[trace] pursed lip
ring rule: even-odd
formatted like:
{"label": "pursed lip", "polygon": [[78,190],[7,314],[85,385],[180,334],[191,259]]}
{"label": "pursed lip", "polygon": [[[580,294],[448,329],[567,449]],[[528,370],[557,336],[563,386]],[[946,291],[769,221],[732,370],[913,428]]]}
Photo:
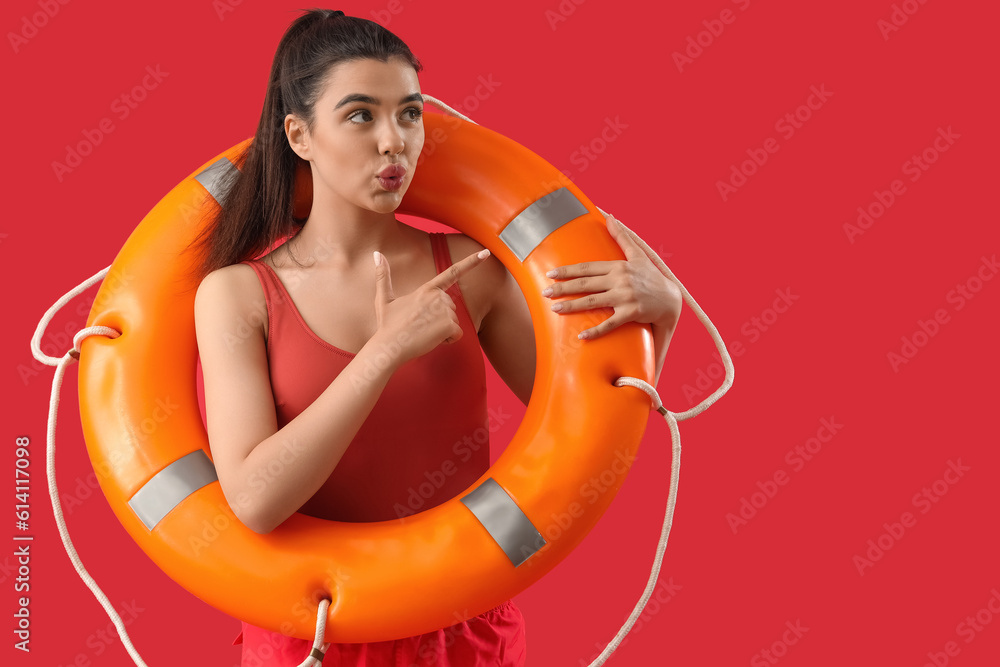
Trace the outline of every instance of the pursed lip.
{"label": "pursed lip", "polygon": [[402,178],[407,171],[405,167],[399,164],[395,164],[387,166],[377,175],[381,178]]}

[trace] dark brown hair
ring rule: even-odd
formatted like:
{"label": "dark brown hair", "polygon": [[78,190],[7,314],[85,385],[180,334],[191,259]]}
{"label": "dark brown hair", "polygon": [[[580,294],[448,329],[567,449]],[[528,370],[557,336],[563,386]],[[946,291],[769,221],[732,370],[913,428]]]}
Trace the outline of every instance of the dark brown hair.
{"label": "dark brown hair", "polygon": [[253,139],[236,161],[243,165],[222,183],[225,193],[218,212],[193,242],[201,256],[197,269],[199,280],[216,269],[257,257],[285,237],[301,229],[305,221],[295,219],[293,213],[296,169],[301,160],[290,147],[284,129],[284,117],[290,113],[297,114],[311,128],[314,120],[313,107],[321,93],[331,67],[339,63],[370,58],[385,62],[394,57],[402,58],[419,72],[423,66],[401,39],[376,22],[346,15],[341,10],[311,9],[293,21],[279,42],[272,65],[259,124]]}

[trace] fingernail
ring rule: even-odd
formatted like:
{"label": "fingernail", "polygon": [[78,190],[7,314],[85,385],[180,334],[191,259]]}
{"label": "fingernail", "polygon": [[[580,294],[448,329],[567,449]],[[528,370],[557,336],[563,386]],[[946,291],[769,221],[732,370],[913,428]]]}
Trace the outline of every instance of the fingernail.
{"label": "fingernail", "polygon": [[586,331],[584,331],[579,334],[578,335],[578,339],[586,339],[589,337],[589,333]]}
{"label": "fingernail", "polygon": [[557,312],[561,310],[562,308],[562,303],[554,303],[556,304],[552,304],[551,309],[552,311]]}
{"label": "fingernail", "polygon": [[380,266],[381,262],[381,256],[379,252],[374,250],[373,255],[375,266]]}
{"label": "fingernail", "polygon": [[557,274],[557,271],[553,269],[553,270],[548,271],[545,275],[550,278],[555,278]]}
{"label": "fingernail", "polygon": [[544,296],[549,296],[553,293],[553,289],[550,287],[546,287],[548,288],[543,289],[542,294]]}
{"label": "fingernail", "polygon": [[477,258],[484,259],[489,256],[490,252],[488,249],[484,249],[477,254]]}

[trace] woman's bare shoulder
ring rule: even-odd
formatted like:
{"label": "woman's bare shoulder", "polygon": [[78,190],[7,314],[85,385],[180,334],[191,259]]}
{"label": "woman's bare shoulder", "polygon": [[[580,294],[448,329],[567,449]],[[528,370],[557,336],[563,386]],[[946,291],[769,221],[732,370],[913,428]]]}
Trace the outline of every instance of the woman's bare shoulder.
{"label": "woman's bare shoulder", "polygon": [[238,298],[241,302],[245,300],[239,297],[252,297],[257,293],[262,293],[256,273],[249,264],[239,263],[217,269],[206,275],[202,280],[198,289],[198,295],[203,294],[210,300]]}
{"label": "woman's bare shoulder", "polygon": [[238,322],[257,324],[262,334],[266,333],[267,316],[266,305],[263,289],[255,271],[249,264],[239,263],[217,269],[205,276],[199,285],[195,298],[195,311],[196,321],[210,318],[216,320],[225,319],[232,323],[234,318]]}

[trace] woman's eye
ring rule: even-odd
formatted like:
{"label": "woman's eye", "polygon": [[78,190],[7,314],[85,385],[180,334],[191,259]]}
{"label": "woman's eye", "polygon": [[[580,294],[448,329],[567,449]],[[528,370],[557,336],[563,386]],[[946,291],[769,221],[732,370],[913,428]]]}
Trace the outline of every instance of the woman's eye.
{"label": "woman's eye", "polygon": [[415,121],[421,117],[423,113],[422,109],[415,107],[410,107],[403,112],[410,115],[410,119]]}
{"label": "woman's eye", "polygon": [[[371,115],[369,111],[363,109],[354,112],[348,116],[348,119],[352,120],[352,122],[362,122],[365,120],[370,120]],[[359,115],[365,115],[369,118],[363,119],[360,121],[356,120]]]}

